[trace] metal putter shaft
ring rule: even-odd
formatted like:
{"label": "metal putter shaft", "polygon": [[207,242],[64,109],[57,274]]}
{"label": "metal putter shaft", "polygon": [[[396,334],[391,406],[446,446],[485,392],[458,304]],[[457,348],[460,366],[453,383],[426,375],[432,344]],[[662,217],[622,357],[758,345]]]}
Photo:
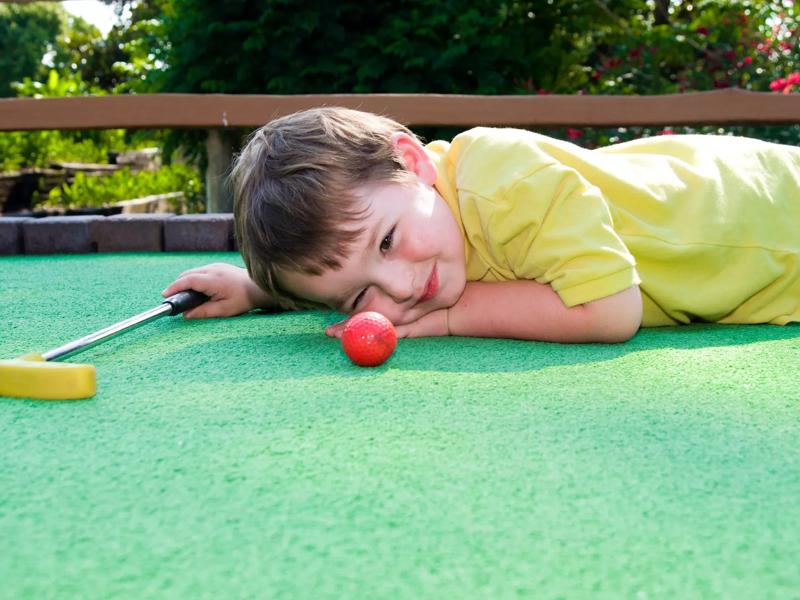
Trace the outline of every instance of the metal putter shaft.
{"label": "metal putter shaft", "polygon": [[77,354],[107,340],[164,316],[178,315],[207,301],[208,296],[193,290],[187,290],[169,297],[156,307],[76,340],[40,354],[34,353],[25,355],[13,360],[0,361],[0,396],[19,397],[42,399],[75,399],[92,397],[96,391],[96,376],[94,366],[86,364],[64,363],[50,362]]}
{"label": "metal putter shaft", "polygon": [[208,300],[207,296],[193,290],[188,290],[174,295],[166,299],[159,305],[154,308],[102,329],[79,339],[42,353],[43,360],[48,361],[55,360],[78,354],[104,341],[108,340],[166,315],[173,316],[200,305]]}

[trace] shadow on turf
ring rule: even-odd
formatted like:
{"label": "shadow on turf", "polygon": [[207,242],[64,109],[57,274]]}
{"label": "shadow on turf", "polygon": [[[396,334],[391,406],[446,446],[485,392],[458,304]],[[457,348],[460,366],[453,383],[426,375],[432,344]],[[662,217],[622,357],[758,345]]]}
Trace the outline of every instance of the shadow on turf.
{"label": "shadow on turf", "polygon": [[[800,339],[800,326],[731,326],[699,324],[687,326],[641,330],[631,341],[621,344],[559,344],[513,340],[455,337],[400,340],[395,354],[385,365],[372,369],[355,368],[344,355],[337,340],[327,337],[322,333],[295,333],[237,336],[187,346],[170,356],[158,358],[176,364],[185,363],[179,374],[195,381],[247,380],[258,381],[325,376],[372,376],[388,369],[475,373],[508,372],[530,372],[550,367],[596,363],[615,359],[627,354],[668,349],[704,349],[716,347],[741,346],[786,340]],[[194,356],[206,357],[202,364],[187,364],[186,353],[187,349]]]}
{"label": "shadow on turf", "polygon": [[700,324],[678,327],[643,329],[631,340],[622,344],[559,344],[539,342],[469,338],[433,338],[425,340],[405,340],[401,342],[404,350],[393,363],[394,368],[424,370],[470,372],[517,372],[532,371],[550,367],[593,363],[613,360],[630,353],[672,349],[688,350],[732,346],[742,346],[783,340],[800,339],[800,326],[731,326]]}

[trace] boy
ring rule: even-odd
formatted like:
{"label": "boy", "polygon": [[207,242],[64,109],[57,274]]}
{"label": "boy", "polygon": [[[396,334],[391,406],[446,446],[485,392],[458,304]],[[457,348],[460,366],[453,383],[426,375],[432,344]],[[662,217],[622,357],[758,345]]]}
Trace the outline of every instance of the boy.
{"label": "boy", "polygon": [[[190,287],[208,294],[212,300],[185,315],[189,318],[231,316],[258,307],[328,307],[347,314],[373,309],[395,322],[399,336],[458,335],[519,338],[561,342],[624,342],[642,326],[672,325],[691,321],[783,324],[800,320],[800,149],[743,138],[716,136],[662,136],[591,150],[522,130],[476,128],[459,135],[450,143],[436,141],[425,146],[404,126],[377,115],[339,108],[319,108],[277,119],[254,133],[233,167],[236,235],[248,270],[217,264],[185,272],[164,292],[165,296]],[[341,336],[342,322],[327,329],[329,335]]]}

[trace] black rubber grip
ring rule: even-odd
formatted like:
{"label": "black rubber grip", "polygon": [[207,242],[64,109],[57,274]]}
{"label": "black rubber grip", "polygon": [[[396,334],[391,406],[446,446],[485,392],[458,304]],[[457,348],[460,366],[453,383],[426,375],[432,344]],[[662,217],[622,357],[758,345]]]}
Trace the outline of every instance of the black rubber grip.
{"label": "black rubber grip", "polygon": [[186,290],[173,295],[163,301],[164,304],[169,304],[172,308],[171,312],[167,314],[171,316],[180,314],[187,310],[194,308],[206,302],[210,298],[203,293],[192,290]]}

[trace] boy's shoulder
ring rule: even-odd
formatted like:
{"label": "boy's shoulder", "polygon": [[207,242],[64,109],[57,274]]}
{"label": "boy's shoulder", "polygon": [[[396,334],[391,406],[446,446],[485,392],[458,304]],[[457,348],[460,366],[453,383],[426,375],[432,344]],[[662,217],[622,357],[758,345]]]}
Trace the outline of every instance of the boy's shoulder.
{"label": "boy's shoulder", "polygon": [[504,187],[523,177],[551,164],[558,162],[554,155],[554,146],[566,145],[561,151],[575,151],[568,144],[531,131],[509,128],[476,127],[459,134],[450,143],[440,142],[433,142],[427,147],[434,153],[447,162],[455,179],[454,183],[458,189],[486,193],[499,186]]}
{"label": "boy's shoulder", "polygon": [[530,144],[540,144],[549,139],[545,136],[531,131],[508,127],[474,127],[459,134],[454,137],[451,145],[457,148],[482,147],[497,147],[507,145]]}

